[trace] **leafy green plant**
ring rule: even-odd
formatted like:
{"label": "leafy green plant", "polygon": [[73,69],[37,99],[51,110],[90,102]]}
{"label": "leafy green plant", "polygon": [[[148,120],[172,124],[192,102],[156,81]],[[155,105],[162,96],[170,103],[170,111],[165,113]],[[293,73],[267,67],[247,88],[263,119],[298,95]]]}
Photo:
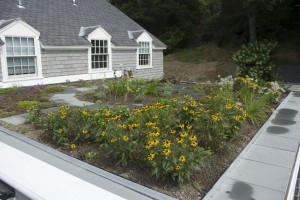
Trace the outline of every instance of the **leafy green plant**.
{"label": "leafy green plant", "polygon": [[233,55],[233,59],[238,65],[238,71],[240,76],[245,76],[247,75],[256,79],[262,79],[266,81],[278,79],[278,69],[275,65],[271,63],[271,59],[270,57],[272,52],[275,48],[277,46],[277,42],[268,42],[262,41],[264,42],[257,42],[244,45]]}
{"label": "leafy green plant", "polygon": [[134,98],[134,102],[143,102],[145,99],[145,94],[144,93],[141,93],[137,94]]}
{"label": "leafy green plant", "polygon": [[48,102],[44,102],[32,101],[20,101],[16,103],[16,106],[19,108],[26,110],[30,109],[32,107],[40,108],[45,107],[49,107],[47,106],[52,105]]}

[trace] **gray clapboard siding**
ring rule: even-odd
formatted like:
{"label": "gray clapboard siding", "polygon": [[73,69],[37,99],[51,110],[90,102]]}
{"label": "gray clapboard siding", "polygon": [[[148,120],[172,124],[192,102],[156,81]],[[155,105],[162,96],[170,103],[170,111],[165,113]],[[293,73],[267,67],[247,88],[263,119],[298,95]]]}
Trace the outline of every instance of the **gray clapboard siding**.
{"label": "gray clapboard siding", "polygon": [[152,62],[153,68],[137,69],[137,55],[136,50],[113,50],[112,55],[112,65],[114,70],[122,70],[120,71],[127,70],[132,70],[133,72],[133,76],[137,78],[162,78],[163,76],[163,51],[161,50],[153,50],[152,55]]}
{"label": "gray clapboard siding", "polygon": [[45,77],[66,76],[71,75],[84,74],[88,73],[88,54],[87,50],[43,50],[41,53],[42,64],[42,68],[43,76]]}

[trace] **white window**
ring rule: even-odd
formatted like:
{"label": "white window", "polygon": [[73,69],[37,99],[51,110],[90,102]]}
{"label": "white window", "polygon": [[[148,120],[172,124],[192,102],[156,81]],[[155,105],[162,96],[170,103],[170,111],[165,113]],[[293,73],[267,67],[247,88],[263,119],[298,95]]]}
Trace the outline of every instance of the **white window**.
{"label": "white window", "polygon": [[7,70],[8,76],[16,76],[21,75],[36,74],[36,56],[35,49],[34,38],[26,37],[5,37],[7,60]]}
{"label": "white window", "polygon": [[139,42],[139,66],[149,66],[150,64],[150,46],[149,42]]}
{"label": "white window", "polygon": [[108,41],[106,40],[91,40],[92,45],[91,50],[91,55],[92,69],[107,69],[109,65],[109,58],[108,45]]}

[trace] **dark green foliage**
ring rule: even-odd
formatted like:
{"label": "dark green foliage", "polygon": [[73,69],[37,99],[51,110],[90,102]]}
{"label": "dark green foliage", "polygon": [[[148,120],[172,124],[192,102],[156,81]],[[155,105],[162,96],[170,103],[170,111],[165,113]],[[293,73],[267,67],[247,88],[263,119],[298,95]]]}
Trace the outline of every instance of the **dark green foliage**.
{"label": "dark green foliage", "polygon": [[168,50],[170,51],[180,47],[184,46],[187,40],[191,38],[192,32],[199,20],[200,15],[199,4],[199,0],[154,0],[112,0],[111,3],[113,4],[130,17],[136,21],[140,24],[146,29],[159,38],[168,45]]}

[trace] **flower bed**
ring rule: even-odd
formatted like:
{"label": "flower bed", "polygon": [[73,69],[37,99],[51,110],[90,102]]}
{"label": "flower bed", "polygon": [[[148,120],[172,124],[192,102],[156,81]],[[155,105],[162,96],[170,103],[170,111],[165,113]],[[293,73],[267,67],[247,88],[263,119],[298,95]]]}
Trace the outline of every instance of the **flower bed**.
{"label": "flower bed", "polygon": [[[109,109],[103,105],[98,109],[72,108],[65,106],[61,106],[59,111],[44,115],[36,108],[31,109],[28,120],[32,123],[51,134],[55,143],[69,148],[74,151],[79,147],[87,143],[100,146],[99,151],[105,155],[112,155],[115,159],[117,164],[126,167],[129,162],[139,163],[140,167],[145,167],[151,171],[151,175],[159,179],[170,177],[181,186],[200,168],[205,165],[212,153],[225,149],[234,140],[243,135],[244,127],[249,123],[257,125],[263,122],[268,111],[266,106],[275,102],[283,90],[276,82],[267,83],[247,77],[239,77],[234,80],[231,76],[222,79],[217,83],[206,87],[207,96],[197,101],[187,94],[179,98],[169,98],[160,99],[156,103],[131,110],[125,104]],[[96,158],[97,152],[89,152],[85,155],[90,159]]]}

